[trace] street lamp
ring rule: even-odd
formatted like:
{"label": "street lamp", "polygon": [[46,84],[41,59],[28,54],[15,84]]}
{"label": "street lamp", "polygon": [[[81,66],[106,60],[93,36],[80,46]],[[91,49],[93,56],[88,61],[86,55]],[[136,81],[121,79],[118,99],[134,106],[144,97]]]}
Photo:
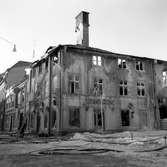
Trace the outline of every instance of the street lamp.
{"label": "street lamp", "polygon": [[13,47],[12,51],[14,52],[18,51],[16,49],[16,44],[15,44],[12,42],[1,36],[0,35],[0,39],[12,45],[13,45]]}

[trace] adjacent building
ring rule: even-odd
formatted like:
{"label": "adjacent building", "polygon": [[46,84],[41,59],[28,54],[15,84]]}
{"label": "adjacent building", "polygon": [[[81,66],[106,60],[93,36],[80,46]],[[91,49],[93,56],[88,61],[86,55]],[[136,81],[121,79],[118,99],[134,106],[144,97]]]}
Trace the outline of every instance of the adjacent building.
{"label": "adjacent building", "polygon": [[10,68],[6,70],[6,71],[3,75],[2,79],[0,83],[0,120],[1,130],[12,131],[16,131],[18,127],[18,115],[19,117],[18,110],[18,102],[17,102],[19,98],[17,96],[18,85],[22,83],[26,80],[26,73],[25,69],[28,68],[31,63],[30,62],[20,61],[18,62]]}

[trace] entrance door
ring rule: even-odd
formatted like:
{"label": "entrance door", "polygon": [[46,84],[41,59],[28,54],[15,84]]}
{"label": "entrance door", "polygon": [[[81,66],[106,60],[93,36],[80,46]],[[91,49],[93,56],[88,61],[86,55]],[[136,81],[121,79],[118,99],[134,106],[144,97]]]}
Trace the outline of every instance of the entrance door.
{"label": "entrance door", "polygon": [[40,116],[41,115],[37,114],[37,119],[36,117],[37,121],[37,130],[36,128],[37,134],[40,130],[40,126],[41,122]]}
{"label": "entrance door", "polygon": [[[100,130],[104,129],[104,112],[101,113],[101,110],[99,109],[95,109],[94,112],[94,125],[95,129],[99,130],[102,129]],[[103,115],[101,114],[103,113]]]}
{"label": "entrance door", "polygon": [[12,131],[13,125],[13,116],[9,117],[11,118],[10,121],[10,126],[9,131]]}

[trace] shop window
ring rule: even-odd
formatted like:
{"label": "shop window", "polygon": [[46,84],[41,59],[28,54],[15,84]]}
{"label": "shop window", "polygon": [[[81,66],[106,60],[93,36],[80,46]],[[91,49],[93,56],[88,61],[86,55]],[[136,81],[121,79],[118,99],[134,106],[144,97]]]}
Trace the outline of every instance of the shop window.
{"label": "shop window", "polygon": [[69,125],[71,126],[80,127],[80,112],[79,108],[70,108],[69,111]]}
{"label": "shop window", "polygon": [[102,61],[101,56],[94,56],[93,55],[92,60],[93,65],[101,66],[102,65]]}
{"label": "shop window", "polygon": [[137,82],[137,95],[141,97],[144,96],[145,96],[145,86],[143,82]]}
{"label": "shop window", "polygon": [[121,96],[125,96],[128,95],[128,87],[126,79],[125,81],[121,80],[120,83],[120,94]]}
{"label": "shop window", "polygon": [[69,77],[69,93],[72,94],[78,94],[80,90],[80,86],[79,77],[78,75],[72,75],[70,76]]}
{"label": "shop window", "polygon": [[93,84],[94,88],[92,89],[94,89],[93,93],[95,94],[93,95],[102,95],[103,93],[103,80],[101,79],[95,78],[94,81],[94,86]]}
{"label": "shop window", "polygon": [[126,69],[127,67],[126,60],[124,59],[120,59],[119,57],[118,62],[118,64],[119,68]]}
{"label": "shop window", "polygon": [[137,61],[136,64],[136,70],[139,71],[143,71],[144,70],[143,66],[143,62],[139,61]]}
{"label": "shop window", "polygon": [[130,124],[130,119],[129,110],[121,110],[121,114],[122,126],[129,126]]}

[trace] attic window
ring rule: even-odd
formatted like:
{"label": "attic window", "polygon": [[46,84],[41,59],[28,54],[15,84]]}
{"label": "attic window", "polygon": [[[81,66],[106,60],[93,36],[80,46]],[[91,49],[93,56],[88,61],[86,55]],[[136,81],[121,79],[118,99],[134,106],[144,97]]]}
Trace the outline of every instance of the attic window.
{"label": "attic window", "polygon": [[124,59],[120,59],[119,57],[118,62],[118,64],[119,68],[126,69],[127,65],[126,64],[126,60]]}
{"label": "attic window", "polygon": [[144,70],[143,66],[143,62],[139,61],[137,61],[136,64],[136,70],[141,71],[143,71]]}
{"label": "attic window", "polygon": [[93,55],[92,60],[93,65],[101,66],[102,65],[102,61],[101,56],[94,56]]}

